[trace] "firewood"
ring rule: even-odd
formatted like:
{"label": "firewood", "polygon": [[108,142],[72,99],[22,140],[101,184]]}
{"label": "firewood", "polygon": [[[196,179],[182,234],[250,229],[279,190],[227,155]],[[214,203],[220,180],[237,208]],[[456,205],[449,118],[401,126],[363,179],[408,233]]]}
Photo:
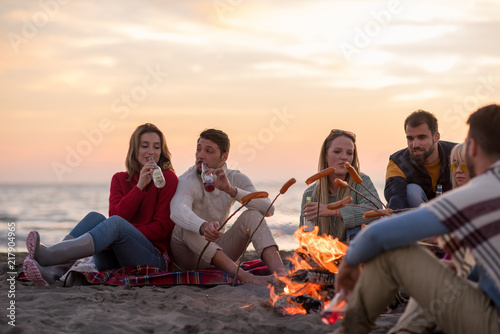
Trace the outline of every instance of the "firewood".
{"label": "firewood", "polygon": [[299,283],[311,283],[318,284],[323,286],[334,285],[335,279],[335,274],[330,272],[326,270],[310,269],[301,269],[289,275],[292,282]]}

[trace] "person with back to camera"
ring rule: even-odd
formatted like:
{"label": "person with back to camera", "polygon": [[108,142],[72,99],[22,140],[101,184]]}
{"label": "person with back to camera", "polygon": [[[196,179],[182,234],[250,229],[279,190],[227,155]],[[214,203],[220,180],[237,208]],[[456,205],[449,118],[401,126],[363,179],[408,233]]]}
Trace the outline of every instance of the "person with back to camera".
{"label": "person with back to camera", "polygon": [[436,117],[432,113],[422,110],[416,110],[405,119],[404,126],[408,147],[391,155],[389,163],[387,167],[384,194],[389,208],[394,209],[414,208],[435,197],[438,185],[442,185],[442,191],[446,192],[452,188],[450,180],[449,161],[450,153],[456,143],[441,141]]}
{"label": "person with back to camera", "polygon": [[[397,324],[387,333],[390,334],[424,334],[432,332],[436,326],[435,322],[432,320],[432,316],[428,315],[418,304],[413,298],[410,298],[404,312],[398,320]],[[465,184],[470,180],[470,174],[465,159],[465,143],[460,143],[453,148],[450,155],[450,160],[451,182],[454,189]],[[466,277],[472,273],[469,278],[473,280],[475,272],[472,272],[474,262],[470,251],[466,251],[463,256],[469,261],[457,269],[448,252],[441,262],[455,272],[461,277]],[[447,236],[446,239],[450,240]]]}
{"label": "person with back to camera", "polygon": [[[357,204],[374,207],[369,201],[348,188],[341,188],[333,181],[337,178],[347,182],[350,186],[376,203],[380,201],[376,190],[369,176],[365,174],[360,174],[364,185],[375,195],[376,199],[363,187],[355,182],[344,165],[347,161],[359,174],[359,162],[355,134],[349,131],[333,129],[323,143],[320,154],[318,167],[319,171],[331,167],[335,168],[335,172],[320,179],[305,190],[302,200],[300,226],[311,224],[319,226],[318,235],[327,234],[344,242],[349,241],[361,230],[361,226],[372,221],[377,218],[363,219],[365,209],[350,207],[346,207],[331,211],[326,208],[327,204],[340,200],[348,196],[353,196],[353,204]],[[308,197],[312,197],[310,204],[306,201]],[[317,216],[319,202],[319,224]]]}
{"label": "person with back to camera", "polygon": [[[235,262],[243,255],[252,232],[256,231],[251,240],[258,255],[266,264],[271,272],[281,275],[286,273],[275,241],[265,219],[257,230],[256,228],[272,202],[267,198],[261,198],[253,199],[247,204],[246,209],[227,230],[218,230],[221,225],[229,216],[231,208],[236,201],[240,201],[242,197],[256,191],[250,179],[240,171],[228,169],[226,163],[229,154],[230,142],[227,134],[220,130],[214,129],[207,129],[202,132],[198,138],[195,156],[195,164],[179,177],[179,185],[172,201],[171,218],[176,224],[172,237],[172,249],[174,268],[181,270],[192,270],[196,268],[198,260],[202,254],[199,265],[200,270],[215,266],[233,277],[238,271],[238,278],[244,283],[249,283],[259,285],[267,285],[269,277],[257,276],[243,270],[238,270]],[[215,188],[210,192],[205,189],[201,176],[202,170],[202,164],[206,164],[206,172],[215,176],[214,184]],[[269,216],[274,213],[274,206],[269,210]],[[207,245],[207,241],[210,242],[205,250],[202,249]]]}
{"label": "person with back to camera", "polygon": [[[383,218],[362,231],[350,245],[340,265],[335,284],[336,290],[347,292],[348,304],[340,327],[334,333],[353,333],[358,334],[369,333],[378,317],[400,286],[405,290],[444,332],[458,334],[483,333],[500,334],[500,134],[500,105],[493,104],[480,108],[468,117],[469,129],[466,140],[465,160],[471,179],[468,183],[442,195],[420,207],[397,215]],[[475,264],[477,284],[470,284],[468,280],[444,266],[442,262],[422,246],[415,244],[419,239],[449,235],[449,242],[444,247],[460,267],[468,260],[462,256],[464,249],[469,249]]]}
{"label": "person with back to camera", "polygon": [[[137,265],[148,265],[167,270],[169,265],[169,244],[174,225],[170,218],[170,202],[176,190],[178,181],[172,167],[171,158],[164,135],[155,125],[147,123],[138,127],[132,134],[126,160],[127,172],[118,172],[112,177],[110,189],[109,208],[110,218],[106,219],[102,214],[92,212],[85,216],[61,242],[52,246],[46,246],[40,243],[40,235],[35,230],[29,233],[26,244],[29,255],[23,263],[24,274],[37,285],[45,286],[52,284],[59,278],[79,259],[93,255],[94,262],[99,271]],[[156,163],[161,169],[166,184],[161,188],[157,188],[152,181],[152,174]]]}

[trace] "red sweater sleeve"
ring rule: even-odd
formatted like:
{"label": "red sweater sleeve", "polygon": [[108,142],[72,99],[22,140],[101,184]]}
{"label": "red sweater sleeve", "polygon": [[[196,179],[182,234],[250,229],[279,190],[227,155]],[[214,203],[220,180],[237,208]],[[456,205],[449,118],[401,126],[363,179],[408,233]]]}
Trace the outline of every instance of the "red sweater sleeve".
{"label": "red sweater sleeve", "polygon": [[[174,172],[172,170],[163,172],[166,183],[165,187],[159,189],[155,188],[158,194],[152,219],[148,222],[144,222],[140,225],[136,227],[151,241],[155,244],[163,242],[167,239],[168,245],[175,225],[173,221],[170,218],[170,203],[176,191],[178,179]],[[164,244],[162,250],[166,247]]]}
{"label": "red sweater sleeve", "polygon": [[112,179],[110,188],[109,211],[109,216],[117,215],[130,222],[135,213],[137,212],[146,196],[146,192],[141,191],[137,186],[136,188],[137,180],[127,181],[128,176],[128,172],[119,172],[114,175]]}

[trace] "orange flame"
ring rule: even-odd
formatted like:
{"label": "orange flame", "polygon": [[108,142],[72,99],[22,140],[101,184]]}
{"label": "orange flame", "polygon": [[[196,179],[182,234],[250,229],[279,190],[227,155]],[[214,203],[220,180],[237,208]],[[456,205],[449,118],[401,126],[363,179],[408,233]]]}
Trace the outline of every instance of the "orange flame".
{"label": "orange flame", "polygon": [[[318,236],[319,228],[316,226],[312,232],[303,232],[305,226],[301,226],[294,234],[301,246],[290,259],[292,269],[294,267],[294,272],[303,269],[313,269],[309,263],[303,258],[309,258],[317,265],[333,273],[338,273],[338,266],[340,258],[346,253],[348,246],[337,239],[325,234]],[[321,285],[309,282],[303,283],[291,281],[290,276],[284,277],[277,278],[285,284],[284,293],[280,294],[275,293],[273,285],[270,288],[270,295],[273,305],[280,299],[284,297],[299,296],[305,294],[311,297],[324,301],[325,307],[329,304],[329,299]],[[301,305],[287,298],[290,306],[283,309],[289,314],[306,314],[307,312]],[[302,257],[297,253],[302,253]]]}
{"label": "orange flame", "polygon": [[298,239],[300,244],[308,253],[308,254],[314,261],[325,269],[333,273],[338,273],[337,261],[346,253],[348,246],[329,235],[323,234],[322,236],[318,236],[319,227],[315,226],[313,232],[303,232],[304,227],[299,228],[294,234]]}

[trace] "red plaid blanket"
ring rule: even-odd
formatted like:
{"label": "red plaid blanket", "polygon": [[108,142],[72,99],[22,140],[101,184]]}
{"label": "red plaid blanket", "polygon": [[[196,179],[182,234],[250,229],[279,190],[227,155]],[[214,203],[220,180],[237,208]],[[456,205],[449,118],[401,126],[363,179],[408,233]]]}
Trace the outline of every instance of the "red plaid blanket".
{"label": "red plaid blanket", "polygon": [[[164,271],[155,267],[144,265],[139,265],[98,272],[84,272],[72,271],[68,274],[64,286],[72,286],[77,282],[85,284],[133,285],[131,286],[152,285],[210,285],[231,284],[233,279],[222,271],[217,269],[211,269],[195,271],[169,272]],[[269,275],[270,273],[267,267],[262,260],[253,260],[242,263],[241,269],[250,272],[255,275]],[[18,279],[27,279],[22,272]],[[234,284],[241,284],[240,280],[236,280]]]}

